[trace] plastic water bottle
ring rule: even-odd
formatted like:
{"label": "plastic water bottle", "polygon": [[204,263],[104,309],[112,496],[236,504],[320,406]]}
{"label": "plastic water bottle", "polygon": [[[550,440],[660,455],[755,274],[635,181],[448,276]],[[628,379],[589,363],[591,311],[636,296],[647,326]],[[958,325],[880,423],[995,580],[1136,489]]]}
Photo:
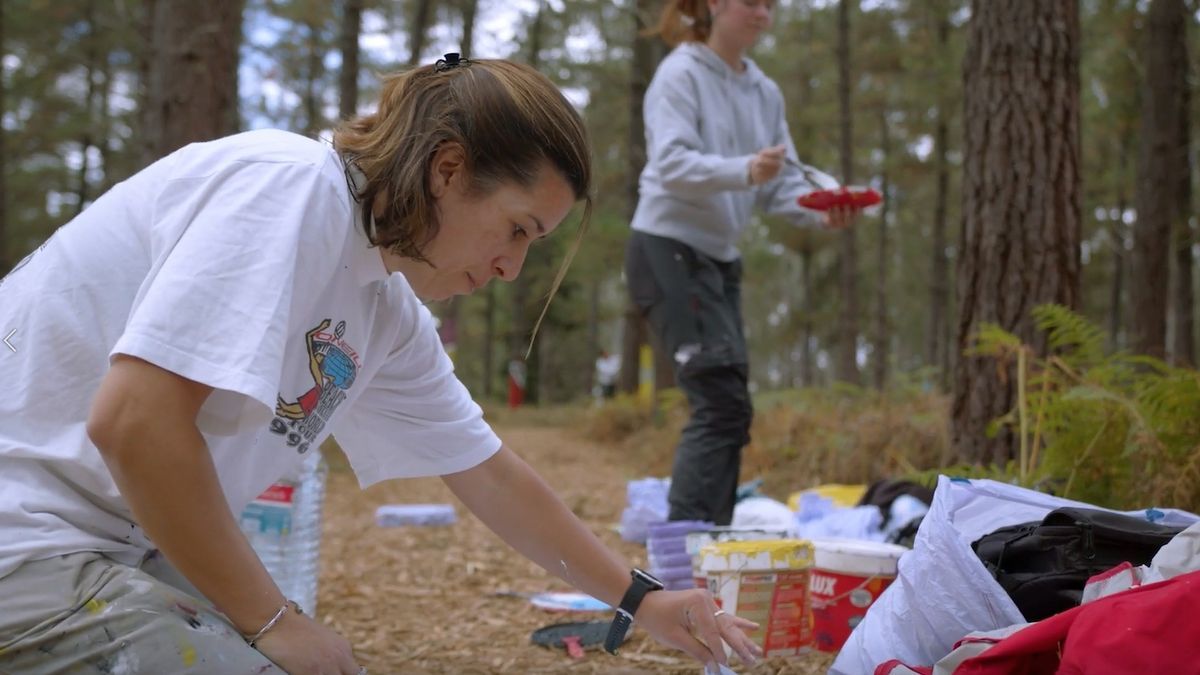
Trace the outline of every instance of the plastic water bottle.
{"label": "plastic water bottle", "polygon": [[321,513],[327,473],[327,466],[320,452],[314,450],[307,455],[298,475],[284,478],[272,485],[242,511],[240,522],[254,549],[284,595],[299,604],[306,613],[315,616],[317,592],[321,527]]}

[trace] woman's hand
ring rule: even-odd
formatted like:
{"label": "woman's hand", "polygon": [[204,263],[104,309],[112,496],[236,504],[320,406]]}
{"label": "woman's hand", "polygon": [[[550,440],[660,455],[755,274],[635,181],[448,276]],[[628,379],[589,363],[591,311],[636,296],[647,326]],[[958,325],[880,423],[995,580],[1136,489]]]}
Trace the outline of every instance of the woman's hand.
{"label": "woman's hand", "polygon": [[825,228],[833,230],[842,230],[854,224],[862,209],[850,206],[836,206],[824,212]]}
{"label": "woman's hand", "polygon": [[744,663],[752,666],[762,655],[762,650],[742,631],[758,628],[756,623],[719,611],[709,591],[697,589],[682,591],[659,591],[648,593],[644,598],[635,616],[636,623],[644,628],[656,639],[664,644],[680,649],[715,671],[715,664],[728,665],[723,643],[728,644]]}
{"label": "woman's hand", "polygon": [[356,663],[350,643],[336,632],[304,614],[288,611],[274,626],[254,644],[257,649],[289,675],[357,675],[364,672]]}

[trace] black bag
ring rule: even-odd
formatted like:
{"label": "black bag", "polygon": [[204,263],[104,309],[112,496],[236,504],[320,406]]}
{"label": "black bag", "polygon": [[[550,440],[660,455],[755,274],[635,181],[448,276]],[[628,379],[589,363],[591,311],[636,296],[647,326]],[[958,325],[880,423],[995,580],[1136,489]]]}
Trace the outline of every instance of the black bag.
{"label": "black bag", "polygon": [[1002,528],[984,536],[972,544],[972,548],[997,581],[1011,597],[1027,621],[1037,621],[1079,605],[1087,579],[1127,561],[1135,566],[1148,564],[1159,549],[1185,528],[1149,523],[1143,519],[1100,510],[1066,507],[1051,511],[1043,520]]}

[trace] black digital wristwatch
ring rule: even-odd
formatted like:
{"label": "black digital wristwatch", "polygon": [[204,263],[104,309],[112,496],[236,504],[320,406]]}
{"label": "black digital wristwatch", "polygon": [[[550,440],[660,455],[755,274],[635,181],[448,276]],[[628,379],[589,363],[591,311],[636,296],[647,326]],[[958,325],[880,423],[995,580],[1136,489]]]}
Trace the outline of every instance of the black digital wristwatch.
{"label": "black digital wristwatch", "polygon": [[623,640],[643,599],[647,593],[664,589],[664,584],[654,576],[640,569],[634,568],[631,572],[632,581],[621,600],[609,629],[604,645],[605,650],[609,653],[615,655]]}

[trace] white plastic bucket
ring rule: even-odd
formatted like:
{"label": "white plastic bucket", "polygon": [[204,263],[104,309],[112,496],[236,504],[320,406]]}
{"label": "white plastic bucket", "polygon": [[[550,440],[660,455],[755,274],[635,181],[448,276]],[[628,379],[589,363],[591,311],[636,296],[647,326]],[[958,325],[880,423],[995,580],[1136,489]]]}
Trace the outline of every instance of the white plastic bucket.
{"label": "white plastic bucket", "polygon": [[810,580],[810,594],[813,617],[814,646],[820,651],[833,652],[839,651],[853,630],[862,620],[870,606],[896,577],[899,557],[910,549],[891,544],[845,539],[814,539],[814,564]]}

